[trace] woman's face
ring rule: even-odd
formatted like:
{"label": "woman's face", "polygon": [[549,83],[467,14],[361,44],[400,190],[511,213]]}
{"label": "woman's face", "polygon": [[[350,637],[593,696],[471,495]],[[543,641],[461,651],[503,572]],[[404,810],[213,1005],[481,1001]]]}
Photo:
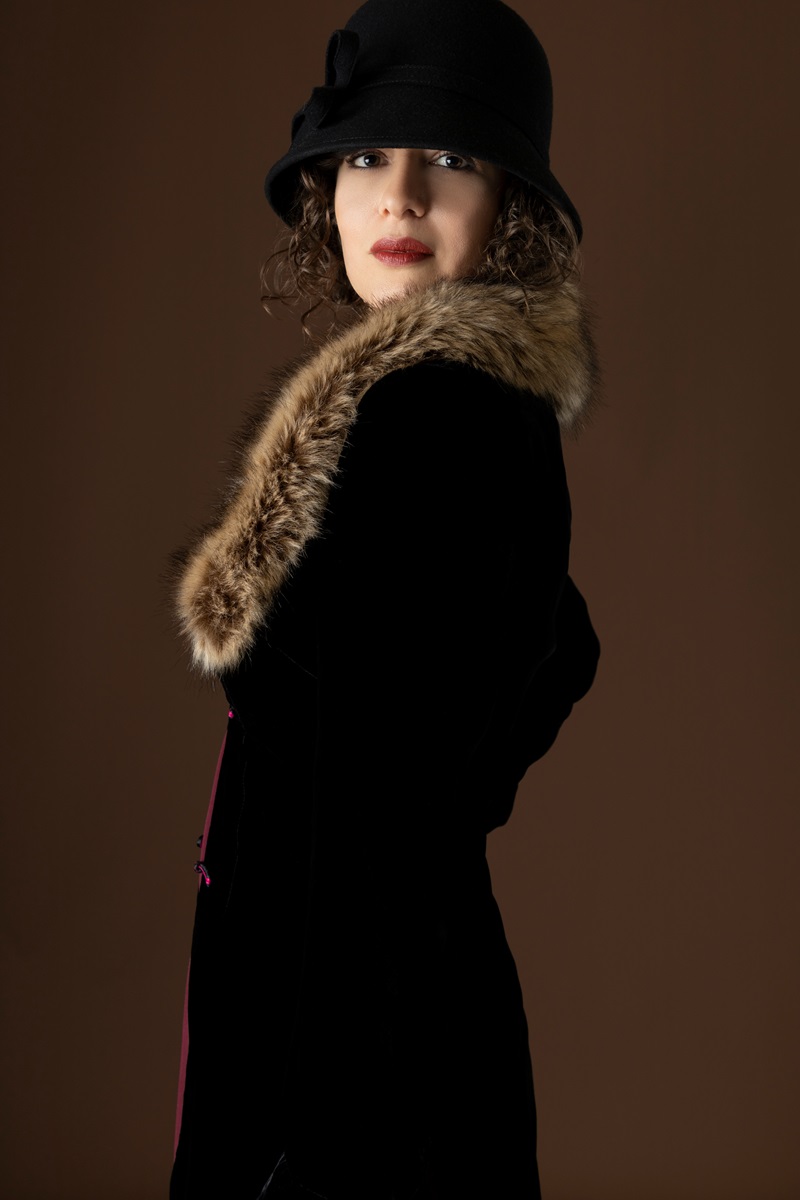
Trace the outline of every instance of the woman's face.
{"label": "woman's face", "polygon": [[439,150],[399,148],[385,148],[349,153],[338,168],[334,205],[347,276],[355,292],[370,306],[396,296],[410,288],[424,286],[440,278],[456,278],[471,273],[479,264],[500,210],[506,172],[484,161]]}

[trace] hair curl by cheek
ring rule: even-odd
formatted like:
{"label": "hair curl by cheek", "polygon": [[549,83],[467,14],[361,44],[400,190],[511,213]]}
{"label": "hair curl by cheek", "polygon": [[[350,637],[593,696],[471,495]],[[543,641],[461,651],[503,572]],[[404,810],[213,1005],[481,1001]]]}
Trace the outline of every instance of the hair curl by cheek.
{"label": "hair curl by cheek", "polygon": [[333,155],[301,168],[289,231],[281,237],[261,270],[262,304],[269,312],[269,303],[276,300],[292,308],[299,302],[310,301],[309,305],[301,314],[302,325],[308,333],[307,319],[321,306],[326,305],[335,313],[338,309],[357,306],[363,303],[352,288],[346,274],[339,235],[335,224],[333,207],[336,177],[341,156]]}
{"label": "hair curl by cheek", "polygon": [[[307,319],[322,305],[328,306],[334,313],[341,309],[365,307],[348,280],[333,212],[335,184],[341,156],[333,155],[301,168],[289,233],[284,234],[261,269],[262,303],[266,311],[273,300],[292,307],[301,302],[310,302],[300,317],[304,328],[309,333]],[[526,290],[556,286],[579,273],[579,243],[573,226],[566,214],[526,183],[511,175],[504,191],[503,202],[483,258],[470,278],[491,283],[516,283]]]}
{"label": "hair curl by cheek", "polygon": [[574,226],[565,213],[531,186],[514,176],[510,176],[505,191],[502,204],[494,229],[475,277],[494,283],[511,282],[533,289],[560,285],[570,278],[576,278],[580,271],[579,245]]}

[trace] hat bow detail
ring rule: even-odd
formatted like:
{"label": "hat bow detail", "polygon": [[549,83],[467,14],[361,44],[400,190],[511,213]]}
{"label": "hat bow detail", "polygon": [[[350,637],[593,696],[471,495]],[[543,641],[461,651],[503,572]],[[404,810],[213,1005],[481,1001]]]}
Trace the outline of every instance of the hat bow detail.
{"label": "hat bow detail", "polygon": [[308,101],[296,114],[292,123],[292,138],[295,137],[302,124],[307,123],[317,129],[328,115],[336,99],[342,97],[350,86],[357,59],[360,42],[359,36],[354,30],[342,29],[334,31],[329,40],[326,51],[325,85],[315,87]]}

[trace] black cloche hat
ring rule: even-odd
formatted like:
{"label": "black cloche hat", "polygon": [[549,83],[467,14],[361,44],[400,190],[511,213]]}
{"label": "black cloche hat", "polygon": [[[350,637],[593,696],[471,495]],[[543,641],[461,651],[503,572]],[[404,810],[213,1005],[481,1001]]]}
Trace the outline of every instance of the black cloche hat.
{"label": "black cloche hat", "polygon": [[291,148],[269,171],[264,188],[272,208],[290,225],[300,163],[335,152],[384,147],[436,148],[485,159],[526,181],[568,213],[580,238],[582,230],[579,214],[549,168],[549,147],[552,119],[552,83],[548,61],[540,42],[523,19],[500,0],[367,0],[328,42],[324,86],[314,88],[311,97],[293,119]]}

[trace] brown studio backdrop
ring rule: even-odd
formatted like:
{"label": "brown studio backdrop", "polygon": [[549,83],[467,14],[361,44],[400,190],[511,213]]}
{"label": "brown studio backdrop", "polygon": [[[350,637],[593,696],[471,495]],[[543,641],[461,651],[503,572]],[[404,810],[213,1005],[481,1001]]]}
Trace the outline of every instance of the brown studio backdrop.
{"label": "brown studio backdrop", "polygon": [[[798,576],[795,446],[798,431],[793,306],[797,6],[790,3],[564,2],[519,4],[549,52],[557,89],[553,163],[585,218],[585,281],[595,309],[605,377],[605,405],[592,427],[567,449],[575,515],[573,572],[589,599],[604,649],[597,683],[545,760],[528,773],[510,824],[491,838],[492,872],[526,995],[540,1114],[540,1157],[546,1200],[785,1200],[800,1193],[796,1129],[798,1045],[796,725]],[[173,633],[161,575],[170,552],[208,512],[222,482],[229,440],[252,396],[302,343],[293,324],[262,315],[256,273],[277,229],[260,192],[263,171],[286,147],[290,116],[319,78],[326,35],[349,16],[350,4],[319,2],[272,11],[266,3],[12,3],[2,7],[4,114],[5,608],[7,780],[3,813],[3,1195],[19,1200],[153,1200],[167,1193],[183,987],[195,888],[191,866],[225,720],[222,693],[193,682]]]}

